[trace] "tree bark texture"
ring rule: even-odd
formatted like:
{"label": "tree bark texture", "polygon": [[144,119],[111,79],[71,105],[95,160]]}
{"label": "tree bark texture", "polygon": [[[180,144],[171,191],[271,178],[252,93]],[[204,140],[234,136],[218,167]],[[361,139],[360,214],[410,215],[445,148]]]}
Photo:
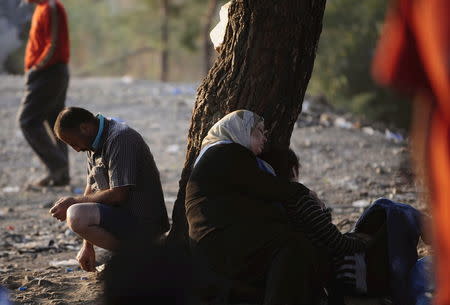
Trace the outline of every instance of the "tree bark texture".
{"label": "tree bark texture", "polygon": [[288,148],[294,125],[301,110],[304,96],[311,74],[321,31],[326,0],[285,0],[281,1],[255,0],[234,0],[229,9],[229,19],[222,48],[218,57],[213,66],[199,87],[189,129],[186,159],[179,183],[179,189],[172,216],[173,223],[169,239],[188,240],[188,229],[184,205],[186,185],[191,172],[191,168],[199,152],[203,139],[212,125],[229,112],[240,109],[247,109],[262,115],[265,120],[265,126],[268,131],[268,140],[267,147]]}
{"label": "tree bark texture", "polygon": [[205,75],[208,73],[211,67],[211,54],[213,50],[213,46],[210,37],[211,26],[213,17],[216,12],[218,4],[218,0],[210,0],[208,9],[203,30],[203,38],[204,60],[204,67]]}

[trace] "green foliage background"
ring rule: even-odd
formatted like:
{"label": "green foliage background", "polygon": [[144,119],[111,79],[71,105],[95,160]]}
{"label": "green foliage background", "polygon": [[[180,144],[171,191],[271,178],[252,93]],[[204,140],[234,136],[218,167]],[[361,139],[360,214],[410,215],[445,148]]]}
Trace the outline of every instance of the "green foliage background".
{"label": "green foliage background", "polygon": [[309,94],[324,94],[330,102],[336,106],[359,114],[369,120],[385,121],[399,127],[407,128],[409,124],[410,112],[410,104],[387,90],[376,85],[371,77],[371,63],[380,34],[388,4],[388,0],[328,0],[324,18],[323,31],[321,37],[313,74],[309,87]]}

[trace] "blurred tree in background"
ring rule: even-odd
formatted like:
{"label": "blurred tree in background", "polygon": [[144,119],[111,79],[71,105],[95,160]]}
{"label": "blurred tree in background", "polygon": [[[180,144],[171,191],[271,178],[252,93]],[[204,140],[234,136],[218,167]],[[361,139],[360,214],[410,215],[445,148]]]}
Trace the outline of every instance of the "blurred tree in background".
{"label": "blurred tree in background", "polygon": [[374,120],[387,122],[399,127],[407,128],[409,124],[410,112],[409,104],[385,89],[378,87],[371,78],[370,67],[376,44],[378,40],[388,3],[388,0],[329,0],[325,11],[324,26],[320,41],[312,79],[309,88],[309,95],[324,95],[334,105],[345,110],[357,113],[369,120]]}
{"label": "blurred tree in background", "polygon": [[218,19],[217,4],[225,2],[214,0],[111,0],[91,1],[64,0],[69,17],[72,47],[72,72],[76,75],[130,75],[137,78],[145,78],[175,81],[198,81],[203,75],[205,70],[203,66],[204,37],[202,28],[207,21],[207,15],[211,15],[210,2],[214,2],[212,16],[214,21],[209,21],[208,27],[212,27]]}

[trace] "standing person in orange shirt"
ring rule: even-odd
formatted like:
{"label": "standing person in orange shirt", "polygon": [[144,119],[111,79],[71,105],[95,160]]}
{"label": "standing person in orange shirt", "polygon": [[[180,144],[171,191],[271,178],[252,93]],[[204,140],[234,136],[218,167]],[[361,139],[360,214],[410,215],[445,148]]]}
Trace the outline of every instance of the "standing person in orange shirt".
{"label": "standing person in orange shirt", "polygon": [[69,59],[69,38],[66,11],[59,0],[24,0],[28,3],[33,3],[37,5],[33,15],[25,56],[26,90],[24,97],[21,103],[18,115],[18,120],[25,138],[47,169],[47,174],[31,184],[40,187],[66,185],[70,183],[67,146],[55,137],[52,131],[57,115],[65,106],[66,93],[69,81],[68,63]]}

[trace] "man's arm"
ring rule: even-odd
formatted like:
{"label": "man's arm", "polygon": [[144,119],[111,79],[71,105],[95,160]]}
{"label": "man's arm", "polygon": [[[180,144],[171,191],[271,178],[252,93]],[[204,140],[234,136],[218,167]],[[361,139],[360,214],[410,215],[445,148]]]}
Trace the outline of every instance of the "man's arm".
{"label": "man's arm", "polygon": [[88,202],[100,203],[110,205],[120,205],[128,199],[130,186],[117,187],[97,192],[91,192],[90,186],[86,186],[85,193],[83,196],[71,197],[64,197],[55,202],[54,206],[49,211],[52,215],[54,217],[63,222],[66,218],[66,214],[67,210],[71,205],[79,203]]}
{"label": "man's arm", "polygon": [[90,184],[88,183],[87,182],[84,193],[82,194],[85,196],[86,196],[92,193],[92,189]]}
{"label": "man's arm", "polygon": [[128,199],[130,186],[122,186],[120,187],[116,187],[96,192],[91,192],[82,196],[73,197],[77,203],[86,202],[90,202],[101,203],[109,205],[119,205],[123,203]]}

